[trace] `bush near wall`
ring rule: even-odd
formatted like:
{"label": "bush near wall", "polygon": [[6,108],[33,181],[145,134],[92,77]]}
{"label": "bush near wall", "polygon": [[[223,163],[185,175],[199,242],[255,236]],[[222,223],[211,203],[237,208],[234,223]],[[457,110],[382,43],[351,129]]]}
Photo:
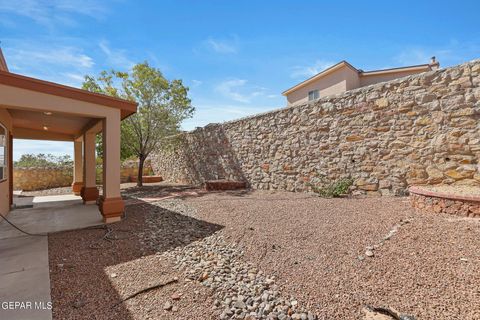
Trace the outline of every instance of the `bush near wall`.
{"label": "bush near wall", "polygon": [[152,158],[152,166],[156,174],[162,175],[166,181],[197,184],[203,184],[206,180],[222,178],[247,181],[252,188],[273,190],[308,191],[312,187],[350,177],[354,179],[352,191],[359,194],[386,195],[401,195],[405,193],[409,185],[462,183],[476,185],[480,182],[479,162],[480,146],[480,60],[450,68],[424,73],[349,91],[340,95],[323,98],[308,104],[290,107],[221,124],[213,124],[168,139],[164,145]]}

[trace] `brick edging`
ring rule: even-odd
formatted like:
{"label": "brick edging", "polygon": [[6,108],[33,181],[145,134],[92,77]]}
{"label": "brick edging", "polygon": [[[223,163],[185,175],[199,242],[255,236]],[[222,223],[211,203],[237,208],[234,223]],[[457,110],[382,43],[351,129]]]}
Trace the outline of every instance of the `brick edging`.
{"label": "brick edging", "polygon": [[410,188],[409,186],[409,192],[418,195],[433,197],[446,199],[455,200],[467,201],[476,202],[480,202],[480,196],[468,196],[456,195],[448,193],[439,192],[427,190],[420,187],[415,186],[411,186]]}

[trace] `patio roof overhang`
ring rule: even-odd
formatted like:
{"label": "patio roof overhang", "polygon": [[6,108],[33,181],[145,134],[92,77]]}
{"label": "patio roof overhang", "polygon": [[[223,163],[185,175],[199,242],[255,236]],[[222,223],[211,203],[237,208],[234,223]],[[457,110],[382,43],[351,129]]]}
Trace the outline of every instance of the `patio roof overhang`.
{"label": "patio roof overhang", "polygon": [[98,134],[102,129],[101,120],[111,114],[120,111],[120,118],[124,119],[137,111],[137,103],[58,84],[0,70],[0,108],[5,108],[11,115],[13,122],[13,129],[16,138],[27,139],[72,141],[83,135],[84,132],[95,130]]}
{"label": "patio roof overhang", "polygon": [[[124,204],[120,191],[120,133],[121,121],[137,111],[137,103],[62,85],[9,72],[3,59],[0,63],[0,117],[7,132],[8,145],[6,151],[8,158],[8,179],[1,180],[0,197],[8,193],[7,197],[12,205],[13,193],[13,151],[14,147],[13,138],[22,139],[73,141],[74,146],[74,179],[72,185],[73,192],[81,196],[85,204],[97,203],[105,223],[119,221],[124,210]],[[103,139],[103,175],[102,179],[103,193],[100,197],[96,182],[96,134],[101,131]],[[2,211],[7,210],[4,203]],[[0,58],[4,57],[0,49]],[[5,187],[7,180],[9,188]]]}

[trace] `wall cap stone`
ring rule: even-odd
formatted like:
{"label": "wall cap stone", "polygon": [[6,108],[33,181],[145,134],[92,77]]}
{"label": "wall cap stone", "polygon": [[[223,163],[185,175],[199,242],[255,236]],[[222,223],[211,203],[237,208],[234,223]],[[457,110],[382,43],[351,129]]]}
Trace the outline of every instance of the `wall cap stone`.
{"label": "wall cap stone", "polygon": [[411,186],[409,189],[409,193],[425,196],[455,200],[471,201],[476,202],[480,202],[480,196],[467,196],[442,192],[432,191],[433,190],[428,190],[419,186]]}

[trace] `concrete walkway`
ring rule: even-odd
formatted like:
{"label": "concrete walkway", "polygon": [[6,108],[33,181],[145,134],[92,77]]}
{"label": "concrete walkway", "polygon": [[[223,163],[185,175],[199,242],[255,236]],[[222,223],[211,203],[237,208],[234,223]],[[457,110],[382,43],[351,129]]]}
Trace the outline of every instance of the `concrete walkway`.
{"label": "concrete walkway", "polygon": [[[18,320],[33,319],[37,320],[52,319],[48,254],[48,236],[28,236],[15,229],[0,217],[0,319]],[[96,205],[83,205],[81,198],[71,195],[62,196],[26,197],[16,197],[14,202],[20,205],[33,205],[33,208],[13,210],[6,218],[22,229],[31,233],[40,234],[87,227],[102,224],[102,218]],[[20,304],[15,307],[14,303]]]}

